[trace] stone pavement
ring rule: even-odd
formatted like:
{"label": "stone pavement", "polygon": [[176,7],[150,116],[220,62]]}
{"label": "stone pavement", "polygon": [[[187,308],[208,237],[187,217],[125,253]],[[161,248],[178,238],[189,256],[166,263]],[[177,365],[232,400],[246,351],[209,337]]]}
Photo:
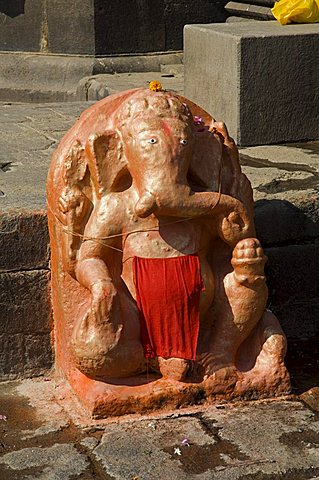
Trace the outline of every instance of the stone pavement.
{"label": "stone pavement", "polygon": [[[91,422],[83,417],[75,400],[68,402],[69,414],[64,410],[66,391],[63,383],[44,377],[38,379],[1,383],[0,392],[0,480],[104,480],[108,479],[129,480],[286,480],[319,479],[319,414],[310,408],[297,397],[290,397],[246,403],[223,404],[184,409],[145,416],[129,416],[102,422]],[[313,404],[318,407],[319,389],[312,389]]]}

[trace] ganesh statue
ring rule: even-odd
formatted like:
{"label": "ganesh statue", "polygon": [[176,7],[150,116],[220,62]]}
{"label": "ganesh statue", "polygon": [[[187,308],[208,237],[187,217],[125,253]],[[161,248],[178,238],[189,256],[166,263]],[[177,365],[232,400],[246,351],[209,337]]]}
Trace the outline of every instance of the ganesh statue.
{"label": "ganesh statue", "polygon": [[85,408],[93,418],[184,406],[206,401],[241,398],[259,398],[287,393],[291,385],[284,363],[286,341],[278,321],[271,311],[266,309],[267,293],[264,271],[266,258],[259,242],[255,237],[252,189],[249,181],[241,171],[237,149],[224,124],[215,121],[209,114],[187,99],[173,92],[140,88],[110,96],[89,107],[62,140],[53,156],[47,182],[48,214],[51,244],[52,288],[56,374],[66,380]]}

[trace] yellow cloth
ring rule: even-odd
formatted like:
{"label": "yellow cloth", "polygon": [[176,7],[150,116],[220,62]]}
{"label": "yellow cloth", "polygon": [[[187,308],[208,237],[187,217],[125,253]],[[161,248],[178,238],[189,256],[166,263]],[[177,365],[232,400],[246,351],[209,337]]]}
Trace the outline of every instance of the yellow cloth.
{"label": "yellow cloth", "polygon": [[271,10],[275,18],[283,25],[291,23],[312,23],[319,22],[319,0],[278,0],[275,4],[272,10]]}

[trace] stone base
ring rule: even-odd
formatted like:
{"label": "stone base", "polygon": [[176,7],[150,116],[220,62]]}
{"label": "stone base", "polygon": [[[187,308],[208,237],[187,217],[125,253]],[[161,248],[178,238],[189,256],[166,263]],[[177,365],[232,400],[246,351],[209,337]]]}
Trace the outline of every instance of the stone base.
{"label": "stone base", "polygon": [[230,379],[225,375],[223,381],[195,383],[183,383],[171,380],[158,379],[155,375],[142,376],[125,379],[125,385],[114,385],[96,381],[87,378],[79,372],[73,374],[70,384],[74,392],[90,418],[95,419],[100,419],[137,413],[143,414],[149,412],[161,410],[174,409],[200,404],[234,400],[248,400],[266,398],[284,395],[290,392],[289,374],[283,370],[279,381],[267,386],[264,391],[260,391],[258,387],[267,382],[267,378],[259,379],[260,385],[254,385],[249,380],[247,374],[243,374],[237,384],[229,384]]}
{"label": "stone base", "polygon": [[284,357],[286,349],[286,340],[277,321],[273,315],[266,313],[260,323],[239,349],[237,357],[237,366],[226,366],[217,370],[209,377],[201,381],[195,382],[196,372],[190,377],[188,382],[180,382],[164,378],[154,374],[146,374],[124,379],[115,379],[113,383],[98,381],[88,378],[75,368],[67,373],[70,385],[88,416],[93,419],[99,419],[136,413],[144,413],[158,410],[173,409],[205,403],[235,400],[248,400],[272,397],[284,395],[290,392],[290,380],[288,372],[284,364]]}
{"label": "stone base", "polygon": [[236,22],[227,24],[189,25],[185,27],[184,61],[185,65],[185,96],[202,107],[216,119],[223,119],[237,143],[242,146],[267,144],[319,138],[319,121],[318,83],[319,73],[318,52],[319,30],[318,24],[280,26],[279,22]]}

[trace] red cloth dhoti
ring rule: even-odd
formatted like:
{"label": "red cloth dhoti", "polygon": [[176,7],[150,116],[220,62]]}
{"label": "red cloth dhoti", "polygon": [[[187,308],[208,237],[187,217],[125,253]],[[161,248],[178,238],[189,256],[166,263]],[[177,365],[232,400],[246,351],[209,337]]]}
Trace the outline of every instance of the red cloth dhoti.
{"label": "red cloth dhoti", "polygon": [[144,350],[145,357],[160,356],[166,358],[172,357],[195,360],[199,327],[199,308],[200,294],[203,288],[198,255],[187,255],[187,256],[164,258],[148,258],[134,257],[133,264],[134,281],[136,290],[136,300],[140,318],[141,332],[141,339]]}

